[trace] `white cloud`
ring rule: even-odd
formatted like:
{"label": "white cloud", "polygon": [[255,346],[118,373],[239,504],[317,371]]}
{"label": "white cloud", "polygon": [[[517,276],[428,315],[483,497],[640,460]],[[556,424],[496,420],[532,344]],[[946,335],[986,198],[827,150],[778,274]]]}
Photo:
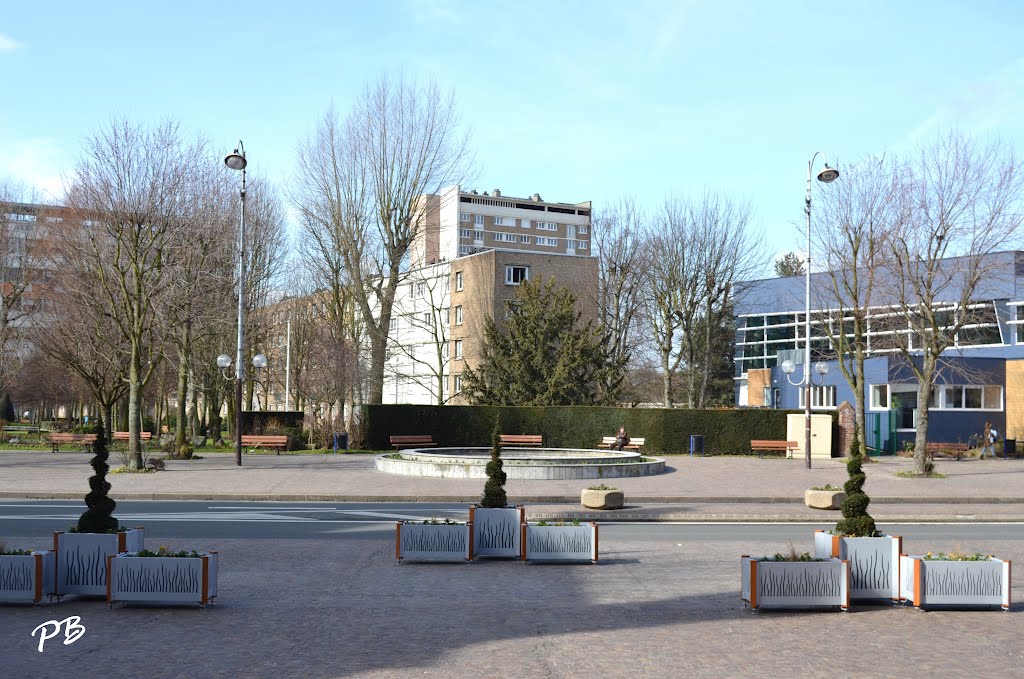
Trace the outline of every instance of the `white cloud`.
{"label": "white cloud", "polygon": [[12,39],[0,33],[0,51],[12,51],[17,49],[21,47],[21,45]]}

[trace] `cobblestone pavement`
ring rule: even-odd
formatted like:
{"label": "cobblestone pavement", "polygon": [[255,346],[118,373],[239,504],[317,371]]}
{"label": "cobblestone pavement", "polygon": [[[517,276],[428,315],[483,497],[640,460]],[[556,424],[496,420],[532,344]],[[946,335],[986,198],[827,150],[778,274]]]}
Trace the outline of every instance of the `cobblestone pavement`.
{"label": "cobblestone pavement", "polygon": [[[1022,607],[1016,603],[1010,612],[927,612],[893,606],[858,606],[851,612],[750,612],[739,602],[739,553],[773,553],[786,545],[604,540],[598,565],[533,565],[497,560],[460,564],[396,564],[391,534],[367,527],[364,539],[316,540],[219,540],[215,546],[171,540],[170,548],[216,547],[222,554],[219,602],[209,609],[128,607],[109,610],[103,602],[68,599],[48,606],[0,606],[0,677],[97,677],[354,678],[373,679],[419,677],[642,678],[785,676],[821,677],[1017,677],[1024,662]],[[31,630],[45,621],[79,615],[87,631],[76,643],[63,645],[53,638],[40,654]],[[1024,564],[1024,542],[1007,540],[959,547],[991,551]],[[905,536],[907,551],[950,550],[951,544],[916,545],[912,536]],[[1019,601],[1024,593],[1016,584],[1012,597]]]}

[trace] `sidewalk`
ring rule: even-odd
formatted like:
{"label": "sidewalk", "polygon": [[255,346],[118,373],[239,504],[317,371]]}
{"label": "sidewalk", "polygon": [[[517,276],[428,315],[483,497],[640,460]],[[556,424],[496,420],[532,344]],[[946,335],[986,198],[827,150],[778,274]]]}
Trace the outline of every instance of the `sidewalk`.
{"label": "sidewalk", "polygon": [[[565,516],[636,521],[828,521],[839,513],[807,509],[803,504],[803,492],[811,486],[842,485],[847,477],[843,460],[817,461],[807,470],[803,460],[681,456],[668,458],[668,473],[657,476],[608,480],[625,492],[627,506],[617,511],[584,510],[579,503],[580,490],[599,481],[509,481],[506,486],[510,501],[531,504],[531,515],[540,518]],[[484,481],[400,476],[375,471],[371,455],[245,455],[241,467],[236,466],[233,455],[216,453],[191,461],[167,461],[166,471],[148,474],[109,474],[114,499],[370,502],[474,502],[480,498]],[[911,459],[886,458],[865,466],[868,479],[865,487],[872,499],[871,511],[878,519],[910,521],[1024,520],[1024,460],[941,461],[936,464],[946,479],[903,479],[895,473],[912,469]],[[1,451],[0,456],[0,498],[81,498],[88,491],[89,453]]]}

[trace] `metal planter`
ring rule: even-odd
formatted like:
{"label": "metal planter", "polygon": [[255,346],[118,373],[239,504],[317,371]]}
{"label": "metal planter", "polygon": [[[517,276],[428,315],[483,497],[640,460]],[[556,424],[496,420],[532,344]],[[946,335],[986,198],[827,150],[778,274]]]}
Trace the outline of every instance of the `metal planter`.
{"label": "metal planter", "polygon": [[106,596],[108,604],[116,602],[140,602],[170,604],[197,604],[204,607],[218,595],[217,587],[219,559],[217,552],[209,552],[197,557],[139,557],[132,553],[122,553],[106,557],[108,574]]}
{"label": "metal planter", "polygon": [[521,540],[521,526],[525,521],[525,510],[522,505],[506,508],[483,508],[476,505],[470,505],[469,521],[473,526],[472,556],[501,557],[518,559],[522,557]]}
{"label": "metal planter", "polygon": [[40,603],[44,597],[54,596],[56,561],[55,551],[34,552],[30,555],[0,555],[0,601],[19,603]]}
{"label": "metal planter", "polygon": [[832,557],[849,561],[851,573],[851,600],[886,600],[894,602],[899,601],[900,565],[899,557],[902,547],[902,538],[898,536],[858,537],[844,537],[823,531],[815,531],[814,556],[820,558]]}
{"label": "metal planter", "polygon": [[571,563],[596,563],[598,559],[598,527],[596,523],[573,525],[538,525],[532,522],[522,524],[522,558],[526,561],[562,562]]}
{"label": "metal planter", "polygon": [[71,594],[95,596],[107,596],[107,557],[123,552],[137,552],[144,548],[144,530],[140,527],[128,531],[107,534],[54,532],[54,550],[56,554],[56,594],[60,596]]}
{"label": "metal planter", "polygon": [[900,598],[919,608],[999,608],[1010,610],[1011,561],[991,557],[982,561],[931,560],[918,556],[901,555]]}
{"label": "metal planter", "polygon": [[460,562],[472,559],[473,524],[426,524],[410,522],[397,522],[396,527],[396,557],[400,562],[405,559]]}
{"label": "metal planter", "polygon": [[741,597],[752,610],[765,609],[794,609],[839,608],[845,611],[850,607],[850,570],[848,561],[832,558],[821,561],[771,561],[744,555],[741,559]]}

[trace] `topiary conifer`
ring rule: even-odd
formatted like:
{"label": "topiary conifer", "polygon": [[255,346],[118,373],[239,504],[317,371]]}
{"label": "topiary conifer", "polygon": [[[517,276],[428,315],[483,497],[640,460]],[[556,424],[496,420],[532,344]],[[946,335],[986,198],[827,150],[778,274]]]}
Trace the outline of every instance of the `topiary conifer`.
{"label": "topiary conifer", "polygon": [[844,518],[837,523],[836,532],[845,536],[862,537],[872,537],[878,534],[874,519],[866,510],[871,500],[863,490],[866,476],[862,470],[863,459],[861,455],[858,435],[855,429],[849,452],[850,458],[847,464],[848,480],[844,485],[846,497],[841,506],[841,511]]}
{"label": "topiary conifer", "polygon": [[501,458],[500,431],[500,421],[496,418],[495,426],[492,435],[492,441],[491,458],[486,467],[487,480],[484,487],[484,494],[479,506],[486,508],[507,508],[507,497],[504,487],[507,477],[503,470],[503,462]]}
{"label": "topiary conifer", "polygon": [[89,480],[91,492],[84,498],[88,508],[80,517],[77,526],[78,533],[102,533],[117,532],[120,523],[112,515],[117,503],[108,496],[111,485],[106,480],[106,475],[109,470],[107,462],[109,455],[106,442],[104,423],[101,415],[97,418],[96,438],[93,448],[94,456],[90,463],[95,473]]}

